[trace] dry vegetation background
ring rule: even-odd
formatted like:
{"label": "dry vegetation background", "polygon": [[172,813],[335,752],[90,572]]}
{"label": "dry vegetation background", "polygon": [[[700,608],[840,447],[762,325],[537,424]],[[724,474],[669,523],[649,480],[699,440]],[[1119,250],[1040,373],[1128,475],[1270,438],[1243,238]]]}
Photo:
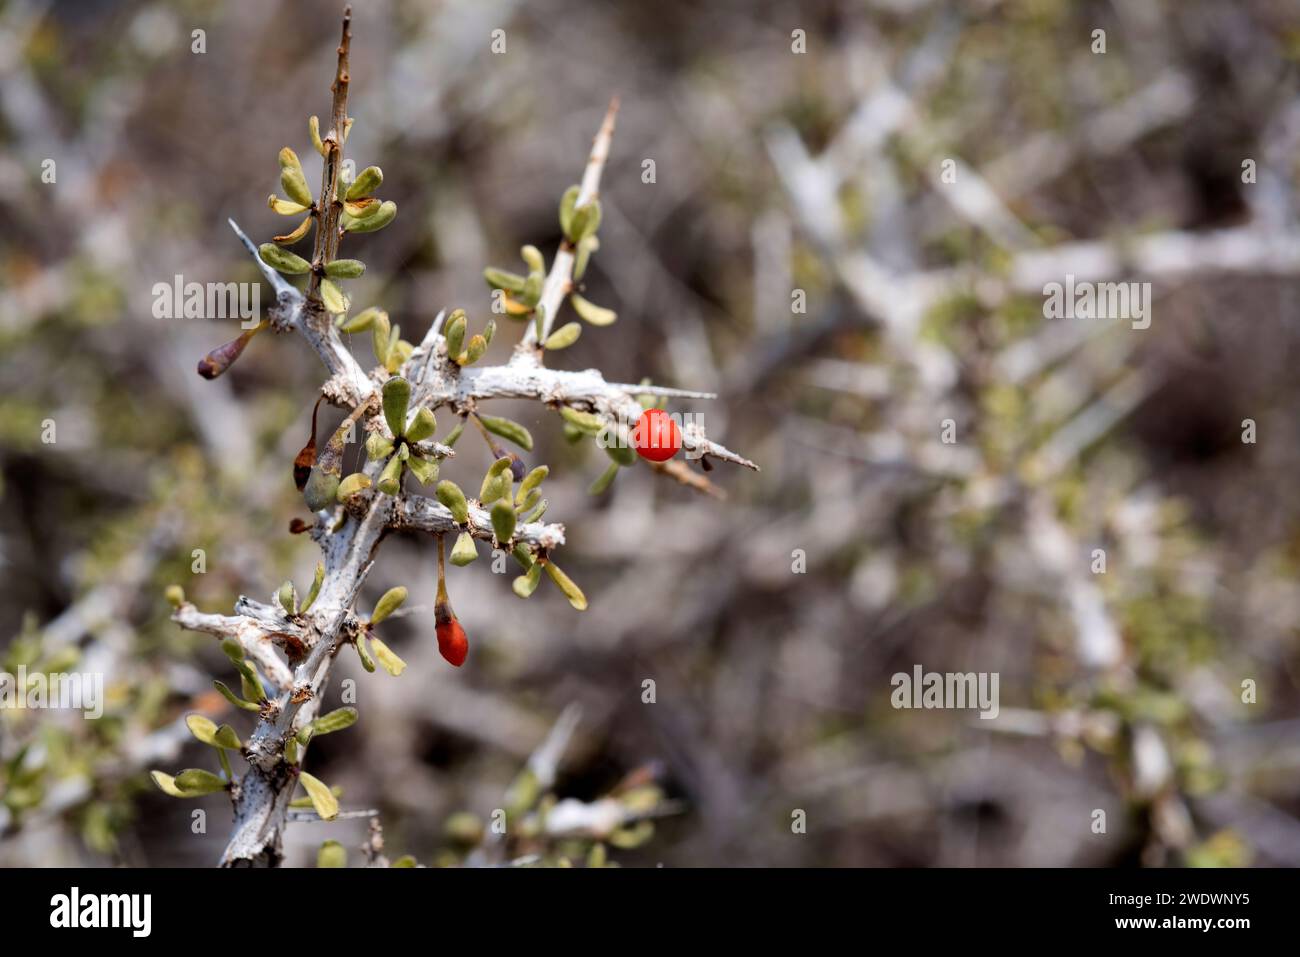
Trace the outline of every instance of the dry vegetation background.
{"label": "dry vegetation background", "polygon": [[[490,311],[482,267],[514,264],[521,242],[554,251],[558,196],[576,177],[610,95],[623,99],[587,295],[620,313],[551,364],[720,392],[719,400],[673,408],[704,413],[709,433],[764,466],[759,475],[719,465],[720,503],[635,469],[599,499],[586,495],[604,457],[563,443],[558,418],[530,405],[493,407],[530,427],[551,470],[549,518],[568,526],[564,563],[592,600],[580,616],[552,589],[521,603],[482,560],[448,582],[475,649],[465,669],[448,668],[433,643],[434,548],[426,538],[387,542],[362,604],[400,582],[421,607],[384,631],[410,667],[401,678],[364,674],[349,655],[339,674],[357,681],[358,725],[313,745],[308,769],[344,789],[344,807],[378,809],[391,852],[444,861],[452,812],[487,813],[569,702],[583,710],[555,792],[589,800],[649,763],[679,808],[643,847],[611,852],[624,865],[961,865],[1300,864],[1300,643],[1297,324],[1300,4],[1278,1],[737,3],[364,2],[356,4],[349,155],[382,166],[399,219],[365,244],[369,273],[351,289],[358,304],[381,303],[416,341],[441,307],[465,306],[480,324]],[[305,510],[289,479],[322,369],[300,340],[260,336],[229,376],[205,383],[193,367],[235,324],[152,318],[154,282],[255,280],[225,218],[264,238],[283,225],[265,206],[281,145],[307,156],[306,116],[326,113],[339,10],[324,2],[8,2],[0,6],[0,648],[5,660],[104,672],[111,698],[105,720],[0,712],[0,864],[211,865],[228,834],[225,798],[173,802],[150,786],[146,770],[202,761],[179,719],[212,701],[220,649],[170,622],[162,589],[174,581],[205,611],[289,577],[309,582],[317,550],[286,527]],[[1152,328],[1042,318],[1042,284],[1070,273],[1154,283]],[[892,710],[889,676],[919,663],[929,670],[1000,672],[1001,716]],[[357,846],[365,820],[291,827],[289,862],[307,863],[327,836]],[[468,434],[444,475],[474,483],[492,456]],[[516,327],[504,322],[492,355],[507,356]],[[956,185],[938,180],[943,158],[961,161]],[[1090,573],[1092,549],[1107,549],[1107,574]],[[193,808],[208,810],[207,834],[191,834]],[[942,419],[956,421],[958,444],[939,443]],[[492,29],[506,29],[507,53],[489,52]],[[192,549],[206,550],[207,574],[191,574]],[[44,158],[57,160],[57,183],[39,181]],[[207,53],[191,54],[192,29],[205,29]],[[1107,834],[1091,833],[1093,809],[1107,811]],[[791,833],[792,810],[807,812],[807,834]],[[1242,680],[1257,682],[1258,703],[1242,704]],[[806,30],[807,53],[791,52],[793,29]]]}

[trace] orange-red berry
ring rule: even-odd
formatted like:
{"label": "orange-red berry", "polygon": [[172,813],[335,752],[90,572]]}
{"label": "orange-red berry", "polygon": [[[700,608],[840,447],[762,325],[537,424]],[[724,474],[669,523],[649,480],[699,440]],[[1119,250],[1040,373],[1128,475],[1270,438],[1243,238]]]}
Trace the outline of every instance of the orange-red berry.
{"label": "orange-red berry", "polygon": [[453,666],[460,667],[467,658],[469,648],[467,635],[458,620],[451,611],[440,603],[435,609],[437,641],[440,653]]}
{"label": "orange-red berry", "polygon": [[632,442],[638,454],[649,461],[664,462],[675,456],[682,446],[681,432],[676,423],[666,411],[655,407],[644,411],[631,433]]}

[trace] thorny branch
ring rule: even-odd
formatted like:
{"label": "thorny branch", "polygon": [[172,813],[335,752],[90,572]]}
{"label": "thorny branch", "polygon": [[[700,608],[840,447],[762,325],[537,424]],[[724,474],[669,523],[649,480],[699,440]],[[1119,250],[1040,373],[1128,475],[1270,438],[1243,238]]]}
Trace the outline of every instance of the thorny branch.
{"label": "thorny branch", "polygon": [[[361,626],[352,608],[369,571],[375,549],[388,531],[407,528],[436,535],[466,530],[478,540],[496,541],[488,512],[472,501],[466,526],[458,525],[445,505],[418,494],[385,495],[373,487],[351,497],[347,506],[320,512],[311,534],[323,552],[324,579],[309,612],[290,615],[278,607],[240,598],[234,616],[203,614],[186,602],[172,616],[182,627],[236,640],[273,686],[255,729],[242,750],[250,769],[231,788],[235,814],[234,830],[222,858],[221,866],[275,866],[281,862],[283,834],[299,772],[284,758],[288,740],[314,719],[337,652],[354,638]],[[463,369],[448,358],[440,317],[400,371],[417,386],[416,404],[468,414],[482,401],[498,398],[531,399],[555,408],[566,406],[598,415],[609,428],[622,432],[642,414],[638,395],[712,399],[713,394],[658,386],[608,383],[596,369],[572,372],[544,368],[535,325],[531,321],[509,364]],[[311,212],[318,224],[308,289],[305,295],[259,257],[257,248],[231,219],[230,224],[277,295],[269,313],[270,325],[278,332],[299,331],[318,355],[331,376],[320,391],[334,405],[363,412],[370,429],[389,434],[379,410],[378,393],[387,374],[381,367],[368,374],[344,344],[318,294],[323,266],[336,258],[341,234],[338,192],[348,125],[350,7],[344,17],[334,84],[331,128],[321,141],[326,146],[320,195]],[[564,239],[542,289],[543,340],[572,285],[574,246]],[[597,134],[581,182],[579,203],[596,197],[610,147],[618,101],[614,99]],[[753,462],[708,438],[701,427],[692,424],[683,430],[683,447],[691,459],[706,456],[758,470]],[[513,539],[543,553],[565,543],[564,526],[534,522],[518,526]],[[713,485],[680,462],[657,464],[657,470],[706,492],[717,493]],[[380,463],[370,461],[363,471],[374,479]],[[445,446],[435,446],[439,458],[454,454]]]}
{"label": "thorny branch", "polygon": [[323,318],[325,314],[319,298],[321,275],[319,267],[335,258],[341,237],[339,222],[344,205],[338,191],[343,163],[342,152],[348,129],[347,102],[350,79],[349,66],[351,17],[349,8],[344,14],[336,75],[332,88],[333,98],[331,129],[321,140],[326,149],[320,196],[316,209],[320,227],[316,232],[312,272],[309,285],[309,296],[318,315]]}
{"label": "thorny branch", "polygon": [[[535,345],[549,335],[564,297],[571,291],[576,249],[566,237],[561,243],[544,285],[539,307],[543,313],[543,327],[540,339],[533,324],[529,323],[516,354],[516,361],[525,361],[529,358],[536,359]],[[616,96],[610,104],[601,126],[593,141],[593,145],[584,173],[575,205],[579,206],[598,197],[601,177],[609,154],[619,103]]]}

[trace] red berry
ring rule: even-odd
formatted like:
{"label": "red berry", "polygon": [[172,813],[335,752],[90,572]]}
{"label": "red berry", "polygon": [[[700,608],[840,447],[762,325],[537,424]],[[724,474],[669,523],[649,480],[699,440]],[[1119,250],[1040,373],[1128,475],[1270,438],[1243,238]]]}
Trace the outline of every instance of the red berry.
{"label": "red berry", "polygon": [[439,651],[444,658],[454,666],[460,667],[466,659],[469,649],[467,635],[457,619],[453,617],[447,621],[437,623],[436,630]]}
{"label": "red berry", "polygon": [[633,444],[638,454],[649,461],[662,462],[669,460],[679,452],[682,444],[681,433],[676,423],[666,411],[656,408],[651,408],[643,412],[631,434]]}
{"label": "red berry", "polygon": [[466,659],[469,649],[467,636],[455,615],[448,600],[445,579],[444,554],[444,537],[438,535],[438,584],[435,608],[436,635],[440,653],[452,666],[460,667]]}

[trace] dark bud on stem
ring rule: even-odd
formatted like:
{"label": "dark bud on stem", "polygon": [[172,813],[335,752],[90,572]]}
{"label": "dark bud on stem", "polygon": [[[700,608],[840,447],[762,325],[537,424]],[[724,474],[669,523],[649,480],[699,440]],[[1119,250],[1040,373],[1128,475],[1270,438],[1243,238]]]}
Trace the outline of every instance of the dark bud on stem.
{"label": "dark bud on stem", "polygon": [[267,325],[264,321],[257,326],[242,333],[239,337],[216,348],[199,361],[197,368],[198,374],[206,379],[211,380],[221,375],[238,359],[253,336]]}
{"label": "dark bud on stem", "polygon": [[322,397],[317,400],[313,409],[310,435],[307,443],[296,456],[293,466],[293,473],[295,485],[299,492],[303,491],[315,461],[317,448],[316,439],[317,414]]}
{"label": "dark bud on stem", "polygon": [[310,474],[316,455],[316,446],[314,432],[311,439],[299,452],[294,459],[292,472],[295,486],[299,492],[303,491]]}

